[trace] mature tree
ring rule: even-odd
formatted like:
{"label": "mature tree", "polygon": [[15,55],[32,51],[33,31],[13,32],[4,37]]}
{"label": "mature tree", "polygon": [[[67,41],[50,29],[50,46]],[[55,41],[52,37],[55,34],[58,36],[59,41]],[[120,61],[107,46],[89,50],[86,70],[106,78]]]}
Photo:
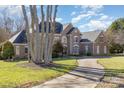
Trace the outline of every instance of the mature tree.
{"label": "mature tree", "polygon": [[[41,6],[41,25],[40,23],[41,27],[40,29],[39,24],[39,22],[37,10],[37,7],[35,6],[30,5],[31,22],[31,26],[30,27],[29,22],[26,11],[25,6],[22,6],[22,10],[23,12],[24,18],[26,25],[27,38],[28,42],[29,49],[28,53],[29,55],[29,59],[30,57],[32,62],[39,63],[44,62],[45,64],[49,64],[52,60],[52,51],[53,41],[55,30],[55,22],[57,10],[57,6],[54,7],[49,5],[47,7],[46,12],[47,13],[44,13],[44,9],[42,5]],[[54,10],[54,12],[51,11]],[[46,18],[45,15],[45,14],[46,14]]]}
{"label": "mature tree", "polygon": [[27,15],[26,10],[24,5],[22,5],[22,9],[24,17],[25,23],[26,27],[25,25],[26,29],[27,40],[28,48],[28,57],[29,63],[31,61],[31,57],[30,59],[31,54],[30,43],[29,39],[30,41],[29,28],[29,24]]}
{"label": "mature tree", "polygon": [[44,27],[44,15],[45,17],[43,9],[43,5],[41,5],[41,52],[40,50],[41,54],[41,61],[42,63],[44,59],[43,55],[44,57],[44,47],[45,43],[44,40],[45,42],[44,36],[45,38],[45,34],[44,30],[45,32]]}
{"label": "mature tree", "polygon": [[52,14],[51,16],[52,10],[52,5],[51,8],[50,15],[50,19],[51,25],[50,23],[51,28],[51,32],[49,36],[50,36],[49,46],[48,50],[49,48],[48,52],[49,56],[49,62],[52,62],[52,53],[53,43],[55,31],[56,29],[55,30],[56,25],[55,18],[56,20],[57,8],[59,6],[55,6],[54,10],[53,19],[53,23],[52,20]]}

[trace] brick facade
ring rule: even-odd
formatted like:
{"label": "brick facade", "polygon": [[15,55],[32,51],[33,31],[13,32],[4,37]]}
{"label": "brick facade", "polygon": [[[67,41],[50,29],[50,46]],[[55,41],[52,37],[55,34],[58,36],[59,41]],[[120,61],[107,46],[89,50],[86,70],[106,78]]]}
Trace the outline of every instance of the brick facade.
{"label": "brick facade", "polygon": [[[92,33],[88,32],[89,36],[86,36],[85,36],[85,34],[86,33],[81,34],[81,33],[78,28],[74,27],[73,26],[71,23],[69,24],[67,24],[64,28],[62,32],[58,33],[57,32],[54,36],[54,43],[59,40],[62,44],[64,48],[64,53],[67,55],[105,55],[109,53],[108,50],[108,48],[105,35],[104,36],[104,32],[100,31],[102,32],[92,32],[94,31],[90,32]],[[25,58],[27,57],[27,44],[19,43],[18,44],[14,43],[13,44],[15,48],[15,51],[16,57]],[[83,36],[84,36],[86,37],[83,37],[83,40],[82,37]],[[90,35],[91,33],[91,37]]]}

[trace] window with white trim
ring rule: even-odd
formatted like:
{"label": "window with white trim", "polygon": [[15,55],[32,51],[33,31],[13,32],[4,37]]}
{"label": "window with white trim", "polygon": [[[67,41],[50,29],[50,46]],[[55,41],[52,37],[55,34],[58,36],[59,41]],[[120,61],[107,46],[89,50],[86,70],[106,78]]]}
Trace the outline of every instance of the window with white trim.
{"label": "window with white trim", "polygon": [[54,42],[55,42],[59,41],[59,37],[54,37]]}
{"label": "window with white trim", "polygon": [[62,36],[62,43],[67,43],[67,39],[66,36]]}
{"label": "window with white trim", "polygon": [[18,46],[16,46],[16,55],[20,55],[20,47]]}
{"label": "window with white trim", "polygon": [[97,46],[97,51],[96,51],[98,55],[100,53],[99,48],[99,46]]}
{"label": "window with white trim", "polygon": [[108,47],[104,46],[104,54],[107,54],[107,48]]}
{"label": "window with white trim", "polygon": [[88,53],[88,45],[86,45],[85,48],[85,52]]}
{"label": "window with white trim", "polygon": [[74,42],[78,42],[79,41],[78,36],[74,36]]}
{"label": "window with white trim", "polygon": [[73,54],[79,54],[79,46],[73,46]]}

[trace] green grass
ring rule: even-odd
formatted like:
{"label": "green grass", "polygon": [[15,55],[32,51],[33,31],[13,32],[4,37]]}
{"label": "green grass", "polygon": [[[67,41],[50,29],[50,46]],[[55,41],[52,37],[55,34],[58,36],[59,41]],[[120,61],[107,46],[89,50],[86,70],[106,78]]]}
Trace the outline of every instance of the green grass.
{"label": "green grass", "polygon": [[58,60],[54,61],[55,63],[61,65],[58,67],[43,67],[36,69],[31,68],[33,67],[23,67],[19,65],[26,64],[26,63],[29,64],[27,61],[9,62],[5,62],[1,60],[0,63],[0,87],[30,87],[41,83],[45,81],[56,77],[62,75],[67,72],[68,72],[74,68],[75,68],[77,64],[76,65],[76,60],[74,59],[56,59]]}
{"label": "green grass", "polygon": [[[123,83],[124,85],[124,79],[119,77],[124,77],[124,57],[123,56],[119,56],[117,57],[103,58],[98,60],[98,64],[99,62],[102,66],[103,64],[103,66],[105,70],[105,74],[103,79],[101,83],[99,83],[97,87],[112,87],[110,88],[114,87],[112,88],[117,87],[121,86],[119,84],[119,82],[118,84],[113,82],[113,78],[114,79],[116,80],[116,78],[120,78],[122,84]],[[115,81],[117,82],[119,81]]]}
{"label": "green grass", "polygon": [[102,65],[104,66],[106,73],[106,75],[112,75],[116,76],[117,75],[124,74],[124,57],[110,57],[112,58],[107,58],[99,59],[98,62]]}

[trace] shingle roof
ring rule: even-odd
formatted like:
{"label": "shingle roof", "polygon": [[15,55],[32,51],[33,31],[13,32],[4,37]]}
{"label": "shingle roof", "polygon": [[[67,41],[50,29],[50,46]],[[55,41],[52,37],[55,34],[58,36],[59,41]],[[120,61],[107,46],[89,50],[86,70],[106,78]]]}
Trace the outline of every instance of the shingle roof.
{"label": "shingle roof", "polygon": [[27,43],[26,32],[27,31],[23,30],[19,32],[11,38],[8,40],[12,43]]}
{"label": "shingle roof", "polygon": [[73,27],[66,33],[69,34],[73,31],[77,29],[74,27]]}
{"label": "shingle roof", "polygon": [[67,26],[71,23],[68,23],[66,24],[63,25],[63,31]]}
{"label": "shingle roof", "polygon": [[[58,33],[62,32],[63,29],[63,25],[61,23],[57,22],[55,24],[55,29],[56,33]],[[46,22],[44,22],[44,29],[46,32]],[[41,33],[41,22],[39,26],[40,31]],[[50,32],[50,27],[49,30]],[[50,23],[49,24],[50,26]]]}
{"label": "shingle roof", "polygon": [[[10,42],[13,43],[21,43],[19,44],[23,43],[27,43],[26,32],[27,31],[23,30],[19,32],[9,39]],[[60,33],[63,29],[63,27],[61,23],[56,22],[55,26],[56,24],[56,33]],[[38,27],[41,29],[41,25]],[[45,32],[46,30],[46,26],[45,27]],[[46,23],[44,24],[46,25]],[[40,30],[40,31],[41,31],[42,30]]]}
{"label": "shingle roof", "polygon": [[93,31],[87,32],[82,32],[81,41],[79,42],[94,42],[96,40],[98,36],[102,31],[98,31],[97,30]]}

